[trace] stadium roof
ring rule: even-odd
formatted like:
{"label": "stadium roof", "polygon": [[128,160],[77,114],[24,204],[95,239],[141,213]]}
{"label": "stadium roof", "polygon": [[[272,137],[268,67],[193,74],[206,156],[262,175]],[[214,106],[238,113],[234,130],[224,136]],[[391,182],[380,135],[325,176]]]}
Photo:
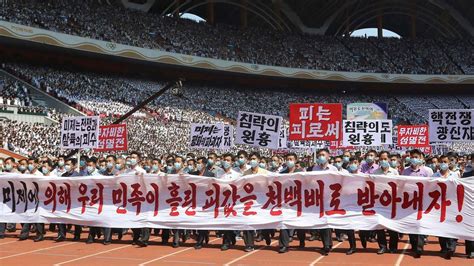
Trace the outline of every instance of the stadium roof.
{"label": "stadium roof", "polygon": [[287,31],[298,31],[309,34],[332,35],[341,35],[350,33],[358,29],[367,28],[377,28],[378,24],[383,28],[397,33],[403,37],[455,37],[474,36],[474,4],[472,0],[263,0],[259,1],[247,0],[158,0],[130,0],[136,2],[154,2],[150,11],[163,14],[176,13],[192,13],[215,23],[228,23],[238,25],[265,25]]}

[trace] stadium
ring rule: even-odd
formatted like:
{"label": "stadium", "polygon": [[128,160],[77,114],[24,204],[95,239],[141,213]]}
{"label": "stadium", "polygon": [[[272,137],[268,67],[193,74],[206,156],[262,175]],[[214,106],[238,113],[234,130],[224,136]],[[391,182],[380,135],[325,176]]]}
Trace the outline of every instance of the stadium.
{"label": "stadium", "polygon": [[[474,20],[474,3],[469,0],[300,0],[206,0],[0,0],[0,181],[3,203],[0,209],[0,264],[11,265],[29,264],[52,265],[97,263],[134,265],[163,264],[191,265],[195,264],[252,265],[260,264],[305,265],[325,264],[464,265],[474,256],[473,230],[474,160]],[[121,240],[115,240],[117,226],[96,216],[92,221],[60,214],[34,219],[25,213],[18,214],[7,195],[14,194],[12,175],[21,184],[21,174],[70,178],[76,176],[106,176],[108,163],[114,163],[110,175],[136,179],[139,174],[149,176],[198,175],[220,179],[256,174],[293,174],[294,168],[302,172],[337,169],[346,175],[381,174],[370,169],[372,153],[381,170],[384,153],[396,163],[386,167],[403,176],[421,160],[419,167],[431,173],[423,177],[453,177],[452,184],[463,186],[464,206],[459,194],[451,194],[451,207],[464,216],[463,225],[439,223],[405,228],[399,224],[377,222],[364,231],[364,220],[355,227],[327,221],[327,225],[275,227],[260,223],[229,222],[233,235],[227,234],[228,228],[208,221],[192,222],[148,221],[147,227],[134,217],[128,229],[118,233]],[[104,139],[100,147],[65,139],[66,121],[74,121],[74,117],[95,118],[100,128],[120,124],[125,128],[124,148],[107,148]],[[296,120],[314,118],[302,111],[313,107],[318,110],[339,110],[337,137],[328,130],[320,136],[321,123],[335,118],[317,112],[319,126],[307,126],[311,133],[306,136],[296,129]],[[362,122],[356,130],[383,125],[383,121],[390,121],[389,142],[361,135],[362,141],[344,138],[353,119]],[[401,145],[401,128],[429,127],[429,140],[424,144]],[[253,134],[241,128],[246,115],[253,115],[264,121],[279,121],[273,134],[253,125]],[[73,239],[59,234],[62,224],[85,226],[83,231],[76,231]],[[203,137],[205,130],[223,132],[217,144]],[[446,131],[431,129],[443,119],[434,117],[438,114],[446,117]],[[350,239],[355,229],[363,247],[354,248]],[[433,235],[427,225],[450,228]],[[390,238],[390,249],[381,245],[381,236]],[[330,223],[329,238],[335,242],[327,247],[325,231]],[[392,249],[392,232],[397,233],[398,248]],[[68,162],[79,171],[69,173],[63,168]],[[167,242],[182,235],[181,247]],[[30,224],[40,237],[28,238]],[[58,225],[45,230],[35,222]],[[287,229],[289,233],[290,245],[281,239]],[[449,169],[441,169],[444,158]],[[454,121],[450,124],[449,115],[454,112]],[[296,165],[288,164],[293,155]],[[71,208],[80,212],[81,204]],[[353,161],[357,169],[349,171]],[[359,106],[358,113],[349,106]],[[225,169],[226,157],[231,165]]]}

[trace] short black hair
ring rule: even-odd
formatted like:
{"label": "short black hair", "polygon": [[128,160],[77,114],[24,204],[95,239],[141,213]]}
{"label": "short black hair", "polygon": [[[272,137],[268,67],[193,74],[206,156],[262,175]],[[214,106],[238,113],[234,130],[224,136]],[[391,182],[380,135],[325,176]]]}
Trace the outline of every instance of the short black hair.
{"label": "short black hair", "polygon": [[330,154],[330,153],[329,149],[325,148],[320,148],[322,149],[317,150],[316,154],[320,154],[319,153],[324,151],[325,152],[329,154]]}
{"label": "short black hair", "polygon": [[296,161],[298,159],[298,155],[297,157],[296,153],[290,153],[286,154],[285,158],[287,158],[291,156],[293,156],[295,159]]}
{"label": "short black hair", "polygon": [[253,156],[258,157],[256,158],[260,160],[261,158],[261,157],[260,153],[256,152],[252,152],[249,156],[249,158]]}
{"label": "short black hair", "polygon": [[422,150],[417,149],[413,149],[410,151],[410,155],[414,155],[416,154],[422,156],[420,157],[424,157],[424,154],[420,151]]}
{"label": "short black hair", "polygon": [[240,157],[240,155],[244,155],[247,159],[249,157],[247,152],[244,150],[240,150],[239,152],[238,150],[237,157]]}
{"label": "short black hair", "polygon": [[208,159],[205,157],[201,157],[203,156],[199,157],[198,157],[196,161],[198,161],[202,160],[203,165],[204,164],[207,164],[208,163]]}
{"label": "short black hair", "polygon": [[131,155],[135,155],[133,154],[137,155],[139,159],[141,158],[141,154],[140,153],[136,151],[133,151],[129,154]]}

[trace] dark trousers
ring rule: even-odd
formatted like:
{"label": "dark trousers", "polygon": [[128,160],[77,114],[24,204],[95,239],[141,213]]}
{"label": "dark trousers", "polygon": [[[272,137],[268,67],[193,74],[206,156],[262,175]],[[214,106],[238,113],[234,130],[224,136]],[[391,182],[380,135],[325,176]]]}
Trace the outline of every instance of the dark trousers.
{"label": "dark trousers", "polygon": [[170,229],[163,229],[162,228],[161,233],[162,244],[167,244],[169,240],[170,236]]}
{"label": "dark trousers", "polygon": [[209,231],[207,230],[198,230],[198,234],[197,243],[195,244],[200,245],[201,245],[205,242],[208,242],[209,236]]}
{"label": "dark trousers", "polygon": [[447,252],[449,251],[454,253],[456,248],[457,243],[457,239],[441,237],[439,237],[439,243],[443,252]]}
{"label": "dark trousers", "polygon": [[356,249],[356,245],[355,232],[354,230],[341,230],[342,232],[348,236],[348,240],[350,245],[350,249],[354,250]]}
{"label": "dark trousers", "polygon": [[409,240],[412,247],[412,251],[413,251],[420,254],[423,252],[424,244],[425,240],[424,242],[425,235],[409,234]]}
{"label": "dark trousers", "polygon": [[88,238],[90,238],[94,239],[100,235],[102,228],[98,227],[89,227],[89,233]]}
{"label": "dark trousers", "polygon": [[226,231],[221,231],[223,234],[223,245],[234,245],[236,242],[236,231],[228,230],[224,230]]}
{"label": "dark trousers", "polygon": [[468,255],[474,256],[474,241],[472,241],[466,240],[465,243],[465,251],[466,255],[470,256]]}
{"label": "dark trousers", "polygon": [[102,228],[104,236],[104,242],[111,242],[112,238],[112,233],[118,233],[119,237],[119,239],[121,239],[123,234],[123,229],[121,228]]}
{"label": "dark trousers", "polygon": [[323,244],[323,248],[326,249],[331,249],[333,244],[332,237],[332,229],[328,228],[326,229],[320,229],[318,230],[321,237],[321,240]]}
{"label": "dark trousers", "polygon": [[246,247],[254,247],[254,242],[255,238],[254,231],[252,230],[247,230],[242,232],[243,234],[242,239],[243,237],[244,242]]}
{"label": "dark trousers", "polygon": [[142,242],[147,243],[148,243],[150,236],[150,228],[134,228],[132,229],[133,235],[133,242],[135,242],[139,240],[139,238]]}
{"label": "dark trousers", "polygon": [[[31,227],[33,224],[29,223],[24,223],[22,227],[21,234],[20,232],[20,237],[23,236],[27,236],[28,238]],[[36,232],[37,236],[43,235],[44,233],[44,224],[42,223],[36,223],[34,224],[36,227]]]}
{"label": "dark trousers", "polygon": [[0,223],[0,236],[4,236],[5,234],[6,227],[6,223]]}
{"label": "dark trousers", "polygon": [[[392,250],[396,251],[398,248],[398,242],[399,236],[398,232],[393,231],[391,230],[387,230],[389,234],[389,249]],[[383,249],[387,249],[387,243],[385,231],[384,229],[380,229],[382,230],[377,230],[375,231],[377,236],[377,241],[380,249],[385,248]]]}
{"label": "dark trousers", "polygon": [[[65,224],[58,224],[59,231],[58,233],[58,237],[66,237],[67,229],[67,225]],[[75,225],[74,236],[79,238],[82,232],[82,226],[78,225]]]}
{"label": "dark trousers", "polygon": [[[291,236],[293,235],[294,231],[293,229],[282,229],[280,230],[279,241],[279,247],[281,248],[285,247],[289,247],[290,239]],[[306,233],[304,229],[300,229],[296,230],[299,241],[304,243],[305,239],[305,235]]]}

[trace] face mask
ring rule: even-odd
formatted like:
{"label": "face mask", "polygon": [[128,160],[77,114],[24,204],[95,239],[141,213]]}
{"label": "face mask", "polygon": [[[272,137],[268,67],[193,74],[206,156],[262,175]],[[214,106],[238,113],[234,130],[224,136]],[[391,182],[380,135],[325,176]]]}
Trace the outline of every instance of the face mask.
{"label": "face mask", "polygon": [[71,166],[69,165],[65,165],[65,169],[67,172],[71,171]]}
{"label": "face mask", "polygon": [[149,171],[150,170],[150,166],[147,165],[143,167],[145,169],[143,170]]}
{"label": "face mask", "polygon": [[156,171],[160,170],[159,169],[158,165],[153,165],[152,167],[152,171],[156,172]]}
{"label": "face mask", "polygon": [[202,164],[197,164],[197,169],[199,172],[202,171],[203,167]]}
{"label": "face mask", "polygon": [[229,162],[225,161],[224,162],[223,160],[222,165],[224,169],[228,169],[232,166],[231,165]]}
{"label": "face mask", "polygon": [[89,173],[93,173],[95,169],[95,167],[89,166],[87,168],[87,172]]}
{"label": "face mask", "polygon": [[271,163],[272,168],[278,168],[279,166],[279,164],[277,162],[273,161]]}
{"label": "face mask", "polygon": [[42,173],[45,175],[46,175],[50,172],[49,171],[47,168],[43,167],[42,169]]}
{"label": "face mask", "polygon": [[99,169],[100,173],[101,171],[102,173],[106,171],[106,167],[100,166]]}
{"label": "face mask", "polygon": [[295,167],[295,162],[293,161],[287,161],[287,163],[286,163],[288,168],[291,168]]}
{"label": "face mask", "polygon": [[344,155],[343,160],[344,163],[348,163],[350,159],[349,157],[345,156]]}
{"label": "face mask", "polygon": [[415,158],[411,158],[410,160],[410,164],[415,166],[420,165],[421,165],[422,161],[419,159]]}
{"label": "face mask", "polygon": [[133,166],[137,165],[137,159],[132,159],[134,158],[130,159],[130,164]]}
{"label": "face mask", "polygon": [[21,172],[24,172],[26,169],[26,167],[22,165],[18,166],[18,170]]}
{"label": "face mask", "polygon": [[405,159],[405,163],[408,164],[411,162],[410,157],[406,157]]}
{"label": "face mask", "polygon": [[110,162],[107,163],[107,168],[110,169],[112,169],[114,167],[114,163]]}
{"label": "face mask", "polygon": [[447,163],[442,163],[439,165],[440,169],[440,170],[444,171],[448,170],[449,166]]}
{"label": "face mask", "polygon": [[59,167],[63,167],[64,165],[64,161],[59,161],[58,164]]}
{"label": "face mask", "polygon": [[194,167],[191,165],[189,165],[187,166],[188,172],[193,172],[194,171]]}
{"label": "face mask", "polygon": [[34,165],[30,164],[28,166],[28,171],[30,171],[30,172],[34,170]]}
{"label": "face mask", "polygon": [[337,162],[339,163],[335,163],[335,166],[339,169],[343,168],[342,167],[342,162]]}
{"label": "face mask", "polygon": [[389,168],[390,166],[389,162],[385,160],[383,160],[379,162],[380,166],[383,168]]}
{"label": "face mask", "polygon": [[217,167],[221,167],[221,161],[217,161],[219,162],[215,162],[217,163],[215,164]]}
{"label": "face mask", "polygon": [[348,167],[349,172],[351,173],[355,173],[357,171],[358,167],[356,164],[350,164]]}
{"label": "face mask", "polygon": [[213,159],[209,159],[207,163],[208,166],[213,166],[214,164],[214,163]]}
{"label": "face mask", "polygon": [[238,161],[234,162],[234,167],[239,167],[240,165]]}
{"label": "face mask", "polygon": [[259,166],[260,168],[265,169],[266,168],[266,164],[264,163],[260,163]]}
{"label": "face mask", "polygon": [[241,166],[245,164],[246,160],[243,158],[239,158],[238,162],[239,166]]}
{"label": "face mask", "polygon": [[374,162],[374,157],[372,156],[367,156],[365,160],[367,164],[368,162],[369,164],[373,162]]}
{"label": "face mask", "polygon": [[397,168],[398,166],[398,162],[396,161],[390,161],[390,166],[393,168]]}
{"label": "face mask", "polygon": [[117,170],[121,170],[122,168],[123,167],[119,164],[116,164],[115,167]]}
{"label": "face mask", "polygon": [[6,164],[5,166],[5,170],[10,171],[12,170],[13,166],[10,164]]}
{"label": "face mask", "polygon": [[173,167],[172,166],[168,166],[166,167],[167,171],[168,174],[172,173]]}
{"label": "face mask", "polygon": [[174,167],[177,171],[181,169],[182,167],[181,163],[176,163],[178,162],[174,163]]}
{"label": "face mask", "polygon": [[259,164],[257,160],[252,160],[250,161],[250,165],[252,168],[256,168],[258,165]]}
{"label": "face mask", "polygon": [[84,167],[86,164],[86,162],[81,160],[80,163],[80,167]]}
{"label": "face mask", "polygon": [[318,165],[322,165],[326,164],[327,160],[328,159],[324,156],[319,156],[316,161]]}

